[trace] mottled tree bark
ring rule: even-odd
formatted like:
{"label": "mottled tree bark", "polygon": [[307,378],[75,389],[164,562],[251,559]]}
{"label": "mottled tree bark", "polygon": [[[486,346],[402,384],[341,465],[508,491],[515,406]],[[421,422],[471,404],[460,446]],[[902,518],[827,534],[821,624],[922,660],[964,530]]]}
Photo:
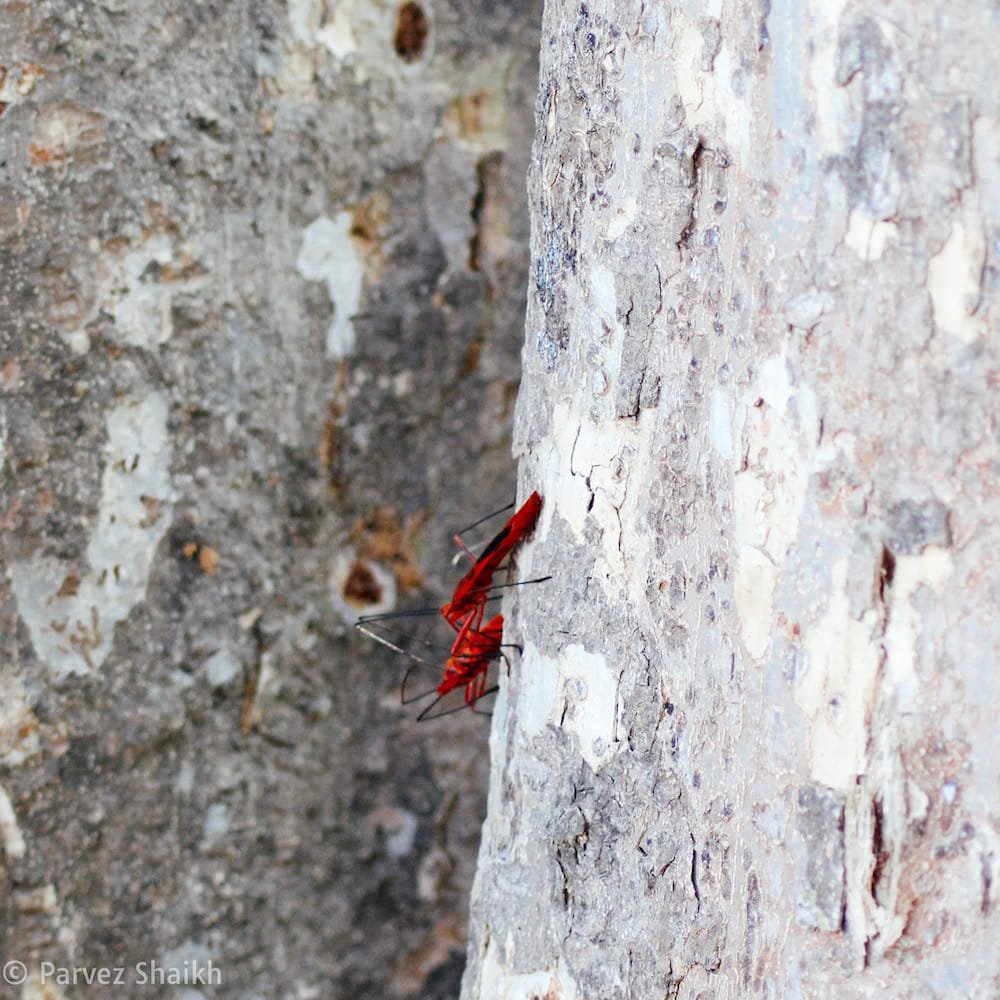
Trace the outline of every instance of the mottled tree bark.
{"label": "mottled tree bark", "polygon": [[528,228],[523,192],[536,88],[538,4],[475,1],[269,0],[0,4],[0,558],[0,954],[25,966],[28,984],[0,983],[0,996],[86,995],[42,974],[43,965],[126,968],[126,987],[100,995],[139,996],[138,962],[179,970],[211,961],[222,977],[212,996],[455,997],[464,961],[467,902],[485,804],[487,727],[475,716],[419,728],[397,699],[403,663],[351,631],[351,616],[372,604],[440,602],[452,530],[511,499],[515,480],[509,445],[522,335]]}
{"label": "mottled tree bark", "polygon": [[988,997],[1000,988],[997,609],[998,588],[996,346],[1000,106],[985,71],[998,40],[997,13],[976,2],[911,4],[637,3],[549,0],[545,12],[536,141],[529,187],[533,264],[516,441],[525,487],[540,489],[546,504],[536,538],[520,555],[520,573],[553,580],[519,591],[507,623],[522,648],[493,721],[490,804],[473,901],[473,932],[464,998]]}

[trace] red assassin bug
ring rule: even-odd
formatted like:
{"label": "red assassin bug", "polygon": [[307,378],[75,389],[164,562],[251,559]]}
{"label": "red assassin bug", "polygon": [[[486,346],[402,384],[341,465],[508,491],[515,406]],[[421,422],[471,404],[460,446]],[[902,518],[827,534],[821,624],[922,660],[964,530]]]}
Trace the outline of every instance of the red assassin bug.
{"label": "red assassin bug", "polygon": [[[423,641],[408,633],[401,633],[397,641],[395,630],[384,624],[382,616],[373,616],[359,620],[357,627],[371,638],[408,658],[411,662],[404,677],[400,694],[402,703],[408,705],[435,693],[435,699],[418,715],[418,721],[449,714],[466,706],[477,712],[476,702],[496,690],[496,685],[489,686],[491,664],[503,656],[502,643],[503,617],[498,613],[478,631],[469,630],[455,641],[448,655],[440,682],[435,687],[423,688],[414,694],[409,693],[412,675],[422,668],[433,668],[433,663],[413,647],[433,652],[435,647],[431,642]],[[464,688],[463,699],[456,702],[449,695]],[[424,612],[414,612],[414,618],[436,613],[432,608]],[[438,708],[447,699],[447,708]]]}
{"label": "red assassin bug", "polygon": [[[486,613],[486,600],[493,583],[493,576],[518,543],[534,528],[542,509],[542,499],[537,490],[525,501],[482,552],[469,571],[459,580],[451,599],[441,607],[441,616],[459,634],[451,650],[453,656],[466,656],[479,645],[488,645],[492,639],[481,638],[480,626]],[[503,628],[502,619],[498,631]],[[495,644],[499,651],[499,640]]]}
{"label": "red assassin bug", "polygon": [[418,721],[458,709],[450,709],[434,714],[433,709],[452,691],[464,686],[464,703],[474,710],[477,701],[492,690],[487,687],[489,665],[501,656],[503,621],[503,615],[498,613],[480,629],[467,631],[456,643],[444,667],[444,676],[435,689],[438,697],[418,715]]}
{"label": "red assassin bug", "polygon": [[456,586],[451,600],[441,607],[440,613],[461,636],[472,621],[476,622],[474,630],[483,619],[486,597],[492,585],[492,579],[500,565],[522,538],[534,528],[541,510],[542,498],[535,490],[487,546]]}
{"label": "red assassin bug", "polygon": [[[456,586],[451,599],[439,609],[440,614],[458,634],[451,648],[442,679],[434,690],[439,697],[419,715],[419,719],[430,718],[435,706],[452,691],[464,686],[464,702],[473,709],[477,700],[496,688],[487,689],[488,670],[491,663],[501,657],[503,619],[500,613],[482,625],[494,575],[519,542],[534,528],[541,511],[542,499],[537,491],[532,493],[487,546]],[[394,616],[370,616],[359,620],[358,625],[369,636],[420,663],[425,661],[366,627],[369,623]],[[431,692],[425,692],[412,698],[406,698],[404,677],[402,699],[406,704]],[[453,708],[437,714],[447,714]]]}

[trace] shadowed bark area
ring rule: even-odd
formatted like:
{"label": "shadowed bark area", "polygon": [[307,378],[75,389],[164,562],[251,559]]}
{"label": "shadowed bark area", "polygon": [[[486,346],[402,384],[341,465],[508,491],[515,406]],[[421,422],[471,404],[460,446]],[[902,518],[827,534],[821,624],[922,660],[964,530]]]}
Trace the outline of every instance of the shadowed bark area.
{"label": "shadowed bark area", "polygon": [[552,1],[546,4],[530,193],[532,278],[515,440],[524,487],[546,498],[537,535],[519,558],[523,577],[552,574],[551,582],[518,591],[506,612],[510,638],[524,646],[493,717],[490,803],[473,900],[473,932],[462,996],[468,999],[992,996],[998,984],[997,640],[996,355],[999,105],[981,76],[999,27],[977,3],[807,6],[743,2],[679,5]]}
{"label": "shadowed bark area", "polygon": [[523,188],[531,140],[540,4],[448,0],[429,2],[68,3],[0,3],[0,462],[0,887],[0,955],[24,964],[34,986],[0,995],[40,996],[42,966],[124,967],[134,996],[138,962],[184,971],[211,962],[221,975],[210,996],[455,997],[464,961],[467,902],[485,803],[488,726],[469,714],[422,726],[397,701],[404,663],[352,631],[353,615],[386,602],[439,604],[446,595],[452,532],[514,497],[509,445],[522,339],[528,230]]}

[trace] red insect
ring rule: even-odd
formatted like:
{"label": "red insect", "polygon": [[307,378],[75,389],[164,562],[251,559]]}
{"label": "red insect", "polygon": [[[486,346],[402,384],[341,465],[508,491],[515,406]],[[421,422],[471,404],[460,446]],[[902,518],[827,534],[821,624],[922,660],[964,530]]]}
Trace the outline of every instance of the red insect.
{"label": "red insect", "polygon": [[[400,694],[402,703],[409,704],[436,694],[433,700],[417,717],[420,721],[457,711],[466,706],[476,711],[476,702],[497,689],[491,682],[490,672],[493,664],[503,657],[503,615],[498,613],[479,630],[467,630],[455,640],[448,653],[439,683],[433,687],[422,686],[412,694],[414,676],[425,677],[428,670],[439,670],[436,651],[439,647],[434,641],[422,639],[423,630],[418,628],[401,631],[386,623],[385,616],[371,616],[360,619],[355,626],[371,638],[404,656],[410,661],[403,680]],[[425,609],[406,616],[427,620],[436,615],[435,609]],[[457,700],[452,695],[459,692],[462,696]]]}
{"label": "red insect", "polygon": [[474,709],[476,702],[491,691],[487,686],[490,664],[501,657],[503,624],[503,615],[498,613],[480,629],[467,631],[457,639],[445,664],[443,678],[436,688],[438,698],[419,714],[418,721],[433,716],[433,711],[443,698],[456,689],[464,687],[464,703]]}
{"label": "red insect", "polygon": [[541,510],[542,498],[535,490],[487,546],[456,586],[451,600],[441,607],[440,613],[461,636],[464,629],[474,621],[473,630],[477,629],[483,618],[487,596],[492,586],[493,577],[504,560],[518,543],[535,527]]}
{"label": "red insect", "polygon": [[[542,499],[537,491],[532,493],[487,546],[456,586],[451,599],[438,612],[457,634],[445,663],[442,679],[435,688],[410,697],[406,696],[406,683],[416,667],[427,662],[424,658],[393,642],[372,628],[374,623],[399,616],[393,615],[365,616],[356,625],[372,638],[410,658],[413,662],[403,681],[402,702],[408,703],[433,693],[438,697],[417,716],[421,720],[452,712],[463,706],[461,701],[456,707],[435,711],[445,697],[464,687],[464,703],[474,710],[477,700],[497,689],[489,686],[489,666],[502,657],[503,615],[497,614],[483,625],[494,576],[516,545],[532,531],[540,515]],[[421,615],[428,612],[418,611],[409,614]],[[467,553],[464,543],[459,546]]]}

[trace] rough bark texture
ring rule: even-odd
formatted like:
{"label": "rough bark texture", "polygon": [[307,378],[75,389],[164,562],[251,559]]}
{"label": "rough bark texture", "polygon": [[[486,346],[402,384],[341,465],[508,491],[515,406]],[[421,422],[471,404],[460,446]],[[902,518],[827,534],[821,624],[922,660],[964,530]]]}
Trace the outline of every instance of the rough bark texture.
{"label": "rough bark texture", "polygon": [[549,0],[545,9],[535,151],[529,187],[533,263],[516,440],[524,483],[547,502],[535,541],[521,553],[521,575],[554,579],[518,593],[511,638],[524,644],[493,720],[491,798],[473,901],[473,930],[464,998],[983,997],[1000,995],[997,607],[998,592],[996,355],[999,92],[985,81],[999,35],[996,10],[975,2],[806,3],[624,3],[613,0]]}
{"label": "rough bark texture", "polygon": [[352,611],[400,599],[438,601],[453,529],[512,498],[510,434],[522,336],[528,229],[523,190],[531,139],[540,7],[532,0],[201,2],[0,3],[0,462],[0,635],[0,954],[32,974],[24,989],[0,983],[0,996],[90,995],[39,976],[42,965],[126,968],[128,985],[93,995],[137,996],[136,962],[182,971],[211,960],[223,978],[213,997],[455,997],[464,961],[467,900],[485,805],[487,728],[475,716],[422,727],[397,704],[402,664],[349,629]]}

